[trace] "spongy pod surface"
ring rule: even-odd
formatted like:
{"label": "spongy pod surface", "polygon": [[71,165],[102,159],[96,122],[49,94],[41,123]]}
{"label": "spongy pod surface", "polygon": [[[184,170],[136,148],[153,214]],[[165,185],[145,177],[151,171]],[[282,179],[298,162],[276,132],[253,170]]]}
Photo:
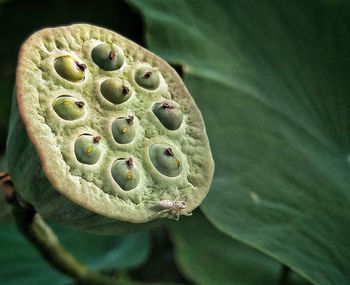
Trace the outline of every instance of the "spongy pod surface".
{"label": "spongy pod surface", "polygon": [[43,217],[52,220],[92,232],[105,233],[119,233],[128,231],[159,218],[169,217],[169,213],[156,207],[162,200],[186,201],[186,212],[190,212],[201,204],[209,189],[214,170],[214,165],[202,117],[192,98],[176,73],[166,62],[136,44],[109,30],[85,24],[78,24],[73,26],[46,29],[36,32],[23,45],[20,52],[16,78],[16,96],[12,109],[7,150],[10,172],[17,190],[21,197],[31,203]]}

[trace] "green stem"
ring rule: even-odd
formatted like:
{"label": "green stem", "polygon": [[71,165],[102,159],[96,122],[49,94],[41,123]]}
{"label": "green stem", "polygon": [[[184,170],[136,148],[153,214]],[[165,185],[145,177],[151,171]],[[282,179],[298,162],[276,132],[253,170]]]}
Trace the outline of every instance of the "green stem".
{"label": "green stem", "polygon": [[[38,250],[45,259],[55,268],[61,272],[73,278],[81,285],[160,285],[160,283],[148,283],[138,282],[130,280],[124,276],[120,276],[118,279],[104,275],[98,272],[92,270],[80,262],[73,256],[69,252],[65,250],[54,233],[32,206],[24,202],[22,202],[12,198],[11,202],[13,206],[13,213],[15,217],[16,223],[19,229],[22,233]],[[182,284],[166,283],[169,285],[180,285]]]}
{"label": "green stem", "polygon": [[91,285],[104,285],[121,284],[113,279],[91,270],[77,260],[68,252],[67,252],[59,242],[56,236],[50,228],[32,206],[15,201],[13,204],[13,211],[17,225],[22,233],[39,251],[44,258],[59,271],[70,276],[82,284]]}

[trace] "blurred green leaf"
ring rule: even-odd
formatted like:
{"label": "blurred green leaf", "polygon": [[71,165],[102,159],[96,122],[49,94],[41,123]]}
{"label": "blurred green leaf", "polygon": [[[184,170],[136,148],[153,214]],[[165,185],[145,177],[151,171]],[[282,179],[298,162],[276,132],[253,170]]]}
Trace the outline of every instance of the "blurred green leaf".
{"label": "blurred green leaf", "polygon": [[[0,224],[3,223],[13,222],[12,210],[10,205],[7,202],[3,191],[0,188]],[[1,244],[0,246],[1,248]]]}
{"label": "blurred green leaf", "polygon": [[[8,122],[9,120],[11,102],[13,91],[14,82],[10,80],[6,81],[0,79],[0,153],[5,152],[5,146],[7,135]],[[0,167],[1,165],[1,160],[0,162]]]}
{"label": "blurred green leaf", "polygon": [[132,268],[141,264],[148,258],[150,250],[150,240],[147,232],[142,232],[116,237],[105,237],[93,235],[67,229],[68,232],[57,231],[62,235],[62,242],[69,251],[80,260],[88,264],[95,269],[113,268],[122,269]]}
{"label": "blurred green leaf", "polygon": [[216,164],[216,172],[211,191],[202,208],[205,214],[218,229],[230,236],[240,240],[286,264],[316,284],[348,284],[350,277],[348,266],[350,262],[350,227],[350,159],[350,3],[346,1],[280,1],[276,0],[262,1],[194,1],[128,0],[144,13],[147,30],[146,37],[151,50],[172,63],[183,64],[184,80],[203,113]]}
{"label": "blurred green leaf", "polygon": [[[12,222],[13,220],[11,208],[11,206],[7,203],[5,195],[1,187],[0,188],[0,223]],[[0,154],[0,172],[6,172],[7,170],[7,164],[5,154]],[[0,245],[1,247],[1,243]]]}
{"label": "blurred green leaf", "polygon": [[5,154],[0,154],[0,172],[6,172],[7,170],[7,163]]}
{"label": "blurred green leaf", "polygon": [[1,265],[0,270],[1,282],[2,282],[8,285],[21,285],[26,284],[31,285],[64,284],[64,282],[69,280],[61,275],[53,269],[43,260],[32,246],[18,232],[15,225],[11,224],[12,225],[0,225],[0,261]]}
{"label": "blurred green leaf", "polygon": [[13,221],[12,212],[10,205],[7,202],[4,194],[0,188],[0,224],[2,223],[6,223],[11,222]]}
{"label": "blurred green leaf", "polygon": [[14,82],[7,82],[1,79],[0,84],[0,122],[1,126],[6,124],[6,128],[7,127],[9,115],[10,115],[10,110],[11,102],[13,91],[12,91],[14,84]]}
{"label": "blurred green leaf", "polygon": [[[138,266],[145,261],[149,254],[150,248],[150,241],[147,233],[143,232],[117,237],[98,236],[74,231],[69,229],[65,229],[55,226],[54,228],[58,235],[61,239],[64,246],[74,254],[80,260],[86,263],[94,269],[111,269],[115,268],[122,269]],[[19,233],[14,225],[0,225],[0,265],[0,277],[1,283],[8,285],[21,285],[25,284],[32,285],[60,285],[69,283],[69,279],[51,268],[36,251]]]}
{"label": "blurred green leaf", "polygon": [[165,226],[164,225],[159,227],[154,228],[150,231],[152,243],[152,250],[149,258],[145,264],[141,267],[129,271],[130,276],[132,280],[136,280],[140,282],[144,282],[150,284],[162,284],[166,285],[175,284],[188,284],[187,280],[185,280],[182,273],[179,269],[175,261],[174,254],[174,246],[172,242]]}
{"label": "blurred green leaf", "polygon": [[[12,213],[12,209],[10,205],[9,205],[7,201],[4,193],[0,187],[0,228],[2,223],[12,223],[14,220]],[[1,247],[1,242],[0,244],[0,249]]]}
{"label": "blurred green leaf", "polygon": [[4,4],[11,1],[12,0],[0,0],[0,5],[3,4]]}
{"label": "blurred green leaf", "polygon": [[202,285],[210,285],[214,284],[227,285],[247,285],[278,284],[279,276],[281,269],[281,265],[272,259],[245,245],[223,234],[214,228],[198,210],[192,218],[184,218],[178,223],[172,223],[169,228],[175,244],[176,259],[182,270],[190,279]]}

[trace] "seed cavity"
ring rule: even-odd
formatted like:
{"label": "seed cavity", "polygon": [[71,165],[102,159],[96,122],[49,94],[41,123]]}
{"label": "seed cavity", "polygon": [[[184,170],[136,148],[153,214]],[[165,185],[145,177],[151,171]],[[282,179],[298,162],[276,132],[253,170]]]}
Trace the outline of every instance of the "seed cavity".
{"label": "seed cavity", "polygon": [[79,119],[83,117],[85,113],[85,107],[84,109],[85,103],[81,101],[80,101],[73,97],[68,95],[62,95],[55,100],[53,104],[53,108],[57,115],[63,119],[66,120],[70,121]]}
{"label": "seed cavity", "polygon": [[89,134],[84,134],[80,136],[79,136],[75,142],[74,147],[75,156],[80,163],[85,164],[92,165],[97,163],[100,158],[101,154],[101,148],[100,143],[101,137],[99,136],[93,136]]}
{"label": "seed cavity", "polygon": [[149,90],[154,90],[158,88],[160,84],[160,75],[159,71],[154,68],[148,67],[141,67],[135,71],[134,78],[136,82],[139,86]]}
{"label": "seed cavity", "polygon": [[164,127],[168,129],[173,131],[178,129],[181,125],[183,121],[183,114],[180,107],[175,101],[167,100],[166,101],[158,103],[156,103],[153,107],[153,112]]}
{"label": "seed cavity", "polygon": [[112,134],[115,141],[120,144],[125,144],[129,143],[133,141],[136,135],[135,127],[134,122],[134,116],[128,116],[127,118],[125,117],[120,117],[115,119],[112,123]]}
{"label": "seed cavity", "polygon": [[131,190],[135,188],[139,185],[140,179],[140,172],[137,165],[135,165],[132,159],[133,158],[121,158],[114,161],[111,168],[111,172],[112,176],[115,181],[122,189],[126,191]]}
{"label": "seed cavity", "polygon": [[152,144],[149,149],[149,155],[152,163],[159,172],[166,176],[171,177],[175,177],[179,175],[182,170],[182,166],[179,153],[172,148],[166,144]]}
{"label": "seed cavity", "polygon": [[95,64],[99,66],[102,69],[108,71],[112,71],[117,70],[121,68],[124,62],[124,57],[123,53],[120,48],[113,44],[104,43],[99,45],[92,49],[91,56]]}
{"label": "seed cavity", "polygon": [[69,55],[65,55],[67,56],[62,56],[56,59],[54,63],[54,67],[57,73],[63,78],[69,81],[74,82],[78,82],[83,80],[85,76],[85,71],[87,67],[85,64],[77,61],[71,56]]}
{"label": "seed cavity", "polygon": [[127,82],[124,82],[118,78],[111,78],[104,81],[103,81],[100,87],[100,89],[102,96],[110,102],[114,104],[120,104],[126,101],[130,98],[131,94],[130,90],[131,90]]}

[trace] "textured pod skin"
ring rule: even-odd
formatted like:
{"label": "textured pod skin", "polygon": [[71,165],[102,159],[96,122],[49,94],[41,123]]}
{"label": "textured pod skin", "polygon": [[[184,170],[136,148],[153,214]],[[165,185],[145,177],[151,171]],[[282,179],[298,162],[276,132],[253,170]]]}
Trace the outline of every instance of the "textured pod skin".
{"label": "textured pod skin", "polygon": [[[198,207],[208,192],[214,170],[214,165],[201,114],[176,72],[166,63],[153,54],[117,34],[102,28],[84,24],[41,30],[30,37],[21,48],[16,78],[16,99],[13,103],[7,148],[8,167],[19,195],[34,206],[37,211],[45,218],[80,229],[100,234],[120,234],[153,225],[153,220],[166,217],[170,214],[154,207],[164,200],[179,200],[187,202],[185,212],[189,212]],[[167,144],[180,156],[182,170],[179,176],[173,177],[165,176],[155,168],[149,156],[150,146],[156,144]],[[136,188],[126,191],[120,187],[112,177],[111,170],[114,161],[121,157],[132,157],[140,173],[139,182]],[[93,48],[105,42],[115,44],[125,54],[123,66],[114,71],[106,71],[95,64],[90,56]],[[153,112],[152,105],[165,100],[171,100],[179,104],[184,115],[183,122],[177,131],[171,131],[164,128]],[[94,165],[81,164],[74,154],[74,141],[83,134],[89,134],[100,137],[101,157]],[[54,69],[54,60],[68,54],[86,64],[84,79],[80,82],[71,82],[60,77]],[[100,94],[100,83],[109,78],[118,78],[127,82],[133,90],[131,97],[122,104],[113,104]],[[70,95],[85,103],[85,113],[83,117],[72,121],[62,120],[52,108],[53,102],[64,94]],[[112,132],[112,123],[115,118],[130,116],[135,117],[135,138],[129,144],[119,144],[114,140]],[[159,71],[159,86],[152,90],[141,88],[135,81],[134,72],[144,65]],[[43,80],[48,82],[43,85]]]}

